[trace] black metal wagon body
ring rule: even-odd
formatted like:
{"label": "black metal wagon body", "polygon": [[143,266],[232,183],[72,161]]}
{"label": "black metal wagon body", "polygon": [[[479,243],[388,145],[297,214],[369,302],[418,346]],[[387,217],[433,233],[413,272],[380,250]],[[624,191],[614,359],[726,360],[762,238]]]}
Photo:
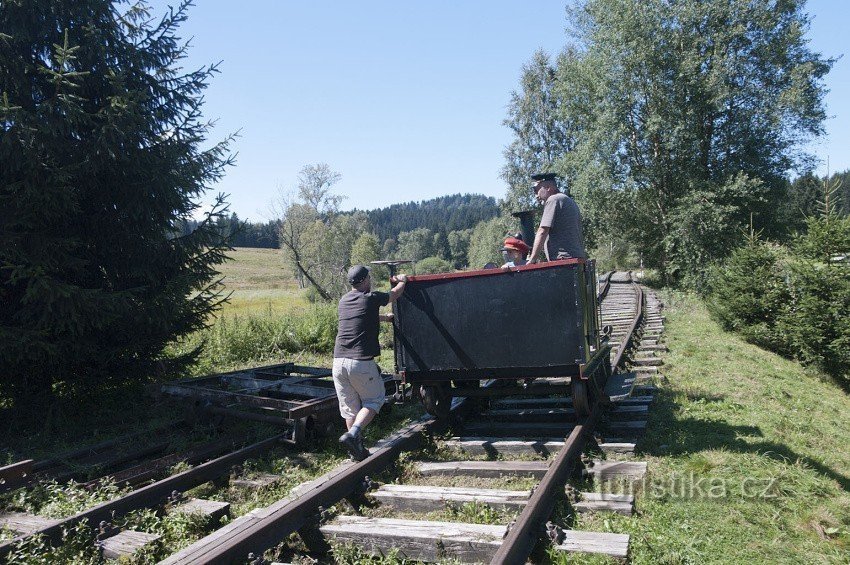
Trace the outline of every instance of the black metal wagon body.
{"label": "black metal wagon body", "polygon": [[409,277],[405,292],[394,305],[396,371],[405,383],[424,385],[422,390],[426,406],[436,403],[446,405],[447,383],[454,382],[456,387],[468,386],[482,379],[514,379],[534,377],[571,377],[574,397],[578,381],[587,381],[602,364],[603,350],[607,359],[607,348],[600,348],[599,319],[594,262],[581,259],[566,259],[504,270],[500,269]]}

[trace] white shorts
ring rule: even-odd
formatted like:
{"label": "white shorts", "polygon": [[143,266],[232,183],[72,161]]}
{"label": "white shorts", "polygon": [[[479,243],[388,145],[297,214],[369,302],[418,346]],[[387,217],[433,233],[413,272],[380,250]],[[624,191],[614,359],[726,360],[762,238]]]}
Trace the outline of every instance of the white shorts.
{"label": "white shorts", "polygon": [[358,360],[346,358],[334,358],[332,374],[339,403],[340,413],[343,418],[353,418],[364,407],[378,412],[385,401],[385,387],[377,365],[374,360]]}

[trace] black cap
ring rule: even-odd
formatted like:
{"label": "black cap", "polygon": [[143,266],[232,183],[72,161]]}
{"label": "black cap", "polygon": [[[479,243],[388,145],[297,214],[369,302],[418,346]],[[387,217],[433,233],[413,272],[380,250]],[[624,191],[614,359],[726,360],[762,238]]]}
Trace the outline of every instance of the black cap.
{"label": "black cap", "polygon": [[535,181],[554,181],[558,177],[557,173],[547,172],[541,173],[532,174],[531,179]]}
{"label": "black cap", "polygon": [[348,282],[352,285],[356,285],[363,281],[369,274],[369,269],[362,265],[354,265],[349,269],[347,274]]}

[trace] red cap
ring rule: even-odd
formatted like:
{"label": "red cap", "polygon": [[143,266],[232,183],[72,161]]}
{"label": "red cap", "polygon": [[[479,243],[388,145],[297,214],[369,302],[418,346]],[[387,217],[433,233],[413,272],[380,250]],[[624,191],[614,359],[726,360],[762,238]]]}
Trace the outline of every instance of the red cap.
{"label": "red cap", "polygon": [[529,247],[525,242],[520,239],[513,237],[509,237],[505,239],[504,244],[502,250],[516,250],[526,255],[529,251]]}

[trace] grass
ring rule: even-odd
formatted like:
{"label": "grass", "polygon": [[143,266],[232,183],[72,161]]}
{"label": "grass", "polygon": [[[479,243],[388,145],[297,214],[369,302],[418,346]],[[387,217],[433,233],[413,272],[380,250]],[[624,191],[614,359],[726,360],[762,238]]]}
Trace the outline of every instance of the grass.
{"label": "grass", "polygon": [[[233,294],[210,328],[176,345],[171,353],[182,353],[203,343],[200,361],[192,370],[192,374],[208,374],[242,367],[290,361],[305,365],[330,366],[333,342],[336,332],[336,305],[311,305],[304,291],[298,289],[275,250],[237,249],[222,269],[226,290]],[[141,386],[130,385],[91,397],[58,404],[36,422],[4,422],[0,430],[8,432],[0,449],[0,464],[28,458],[44,459],[60,452],[133,431],[148,429],[175,419],[184,403],[158,403],[145,396]],[[232,471],[234,476],[249,477],[264,473],[278,474],[282,479],[264,489],[229,488],[207,483],[192,490],[188,495],[229,501],[234,518],[285,497],[295,486],[323,474],[348,458],[336,440],[343,427],[341,418],[329,437],[316,441],[308,450],[296,452],[283,446]],[[65,484],[45,483],[31,490],[20,489],[3,496],[0,502],[2,509],[25,511],[45,516],[67,516],[119,494],[116,486],[109,483],[90,491],[72,483]],[[140,563],[153,562],[185,546],[209,531],[212,526],[194,517],[156,513],[145,509],[126,516],[119,524],[163,536],[159,545],[131,560]],[[100,563],[83,525],[68,533],[61,548],[49,548],[43,539],[32,539],[15,550],[14,559],[20,562],[55,562]],[[369,444],[421,415],[420,406],[412,404],[384,411],[366,432]],[[392,342],[389,325],[383,324],[381,341],[385,348]],[[391,368],[392,352],[382,360],[387,369]],[[172,474],[189,468],[183,463],[172,468]],[[0,540],[10,538],[12,533],[0,529]]]}
{"label": "grass", "polygon": [[666,378],[652,408],[646,437],[639,443],[636,458],[649,461],[650,476],[636,496],[637,515],[632,517],[601,515],[580,517],[574,528],[631,533],[631,557],[633,563],[848,563],[850,554],[850,411],[850,399],[839,386],[805,371],[800,365],[763,350],[721,330],[698,300],[691,296],[670,293],[665,296],[667,345],[664,373]]}
{"label": "grass", "polygon": [[[666,378],[651,410],[648,433],[638,446],[636,458],[649,461],[650,476],[637,492],[636,516],[580,515],[571,528],[631,534],[631,561],[637,563],[751,563],[774,562],[847,563],[850,546],[850,399],[839,387],[785,359],[755,347],[722,330],[710,318],[701,303],[691,295],[666,294],[667,335]],[[238,249],[224,269],[225,285],[234,293],[211,332],[198,338],[219,339],[220,355],[195,369],[199,374],[285,360],[326,367],[330,362],[327,344],[319,346],[329,315],[315,311],[291,279],[274,250]],[[169,417],[168,407],[155,412],[154,405],[128,391],[117,391],[106,401],[96,398],[47,417],[35,437],[12,444],[4,441],[9,461],[89,443]],[[282,480],[268,489],[252,491],[204,485],[192,491],[192,495],[231,501],[235,517],[287,495],[295,485],[324,473],[346,459],[333,434],[300,454],[282,447],[234,472],[242,476],[268,472],[282,475]],[[164,535],[163,546],[138,560],[144,562],[166,555],[202,535],[208,528],[192,520],[159,516],[143,511],[126,518],[135,526]],[[105,492],[83,493],[72,487],[45,486],[30,496],[14,500],[16,508],[59,515],[93,503]],[[88,545],[72,543],[50,552],[36,539],[20,550],[19,556],[69,562],[97,562]],[[370,443],[420,415],[419,406],[409,405],[384,415],[367,431]],[[448,510],[441,516],[450,520],[497,521],[504,517],[473,506]],[[606,563],[598,556],[550,555],[552,562]],[[410,453],[399,464],[404,482],[417,483]],[[534,480],[501,480],[487,486],[528,489]],[[300,333],[286,348],[269,336]],[[341,561],[360,562],[361,554],[338,552]],[[468,486],[468,479],[446,478],[439,484]],[[448,455],[432,449],[425,458],[442,459]],[[391,351],[384,355],[385,370],[392,367]],[[382,343],[388,343],[388,326],[383,326]],[[55,489],[58,497],[46,496]]]}

